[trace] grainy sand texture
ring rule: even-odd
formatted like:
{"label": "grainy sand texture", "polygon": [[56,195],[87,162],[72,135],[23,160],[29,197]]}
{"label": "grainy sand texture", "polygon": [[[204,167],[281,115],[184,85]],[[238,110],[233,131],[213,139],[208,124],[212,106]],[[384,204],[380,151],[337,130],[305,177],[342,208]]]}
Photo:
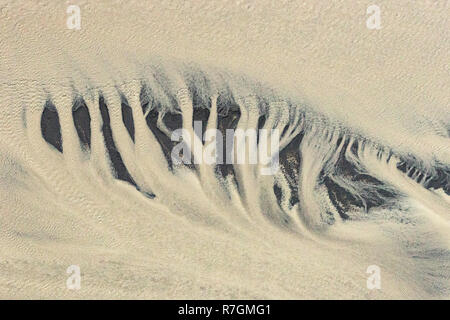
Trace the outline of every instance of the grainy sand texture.
{"label": "grainy sand texture", "polygon": [[[450,1],[357,1],[268,1],[131,1],[12,1],[0,0],[0,299],[326,299],[449,299],[450,289]],[[177,129],[184,129],[192,140],[202,146],[202,136],[193,129],[193,121],[201,121],[204,129],[233,130],[279,130],[278,170],[262,175],[262,163],[176,163],[171,154],[177,143],[170,138]],[[271,143],[269,137],[258,136],[258,150]],[[192,149],[193,160],[203,155]]]}

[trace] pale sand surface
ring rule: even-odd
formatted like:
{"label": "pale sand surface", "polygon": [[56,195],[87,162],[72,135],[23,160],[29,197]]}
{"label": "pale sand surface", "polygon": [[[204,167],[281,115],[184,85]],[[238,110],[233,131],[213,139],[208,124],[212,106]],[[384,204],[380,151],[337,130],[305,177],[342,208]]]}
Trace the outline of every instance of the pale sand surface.
{"label": "pale sand surface", "polygon": [[[256,79],[301,102],[313,110],[367,138],[399,153],[414,155],[428,169],[439,163],[450,166],[450,66],[450,6],[448,1],[376,1],[381,9],[382,29],[369,31],[365,25],[368,1],[123,1],[75,1],[81,8],[81,31],[66,28],[66,1],[0,1],[0,246],[0,298],[263,298],[286,299],[347,298],[376,299],[449,298],[449,251],[450,211],[449,196],[441,190],[427,191],[396,171],[380,165],[368,155],[364,160],[369,172],[402,192],[405,201],[395,208],[373,210],[373,219],[339,223],[321,232],[312,231],[300,221],[297,231],[282,229],[261,216],[263,211],[270,211],[274,203],[258,191],[267,181],[248,183],[247,201],[254,200],[257,205],[246,208],[236,196],[228,202],[209,193],[211,180],[198,180],[191,172],[181,170],[173,177],[166,172],[160,154],[148,153],[147,139],[123,161],[136,164],[139,181],[148,181],[157,198],[151,201],[126,183],[114,179],[108,171],[100,141],[89,160],[83,160],[77,150],[69,115],[74,90],[80,92],[88,103],[95,102],[99,90],[111,98],[117,85],[132,103],[139,101],[139,80],[147,75],[149,65],[171,66],[167,61],[195,62],[207,70],[219,69]],[[60,115],[65,153],[61,154],[49,148],[40,135],[40,117],[44,103],[51,95]],[[382,270],[382,290],[368,290],[366,268],[377,264]],[[68,265],[80,265],[82,277],[80,290],[67,290]],[[112,124],[118,144],[125,150],[130,146],[122,128]],[[311,216],[316,207],[310,199],[304,199],[306,214]],[[314,158],[319,151],[303,147],[304,158]],[[116,102],[111,102],[112,119],[119,115]],[[398,216],[410,218],[410,224],[398,223]],[[145,126],[135,120],[137,134]]]}

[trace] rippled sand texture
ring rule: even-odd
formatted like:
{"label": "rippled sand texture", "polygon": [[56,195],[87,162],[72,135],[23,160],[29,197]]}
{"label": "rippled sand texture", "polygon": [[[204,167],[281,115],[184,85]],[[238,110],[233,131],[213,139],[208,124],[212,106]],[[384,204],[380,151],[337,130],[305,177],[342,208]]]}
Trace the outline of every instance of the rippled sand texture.
{"label": "rippled sand texture", "polygon": [[[0,1],[0,298],[168,298],[377,299],[450,298],[450,101],[450,7],[448,1],[376,1],[381,9],[381,30],[369,30],[366,26],[368,1],[156,1],[144,2],[80,1],[81,30],[67,29],[66,1]],[[192,133],[192,119],[202,120],[210,128],[276,128],[283,132],[280,155],[281,169],[275,175],[261,176],[258,165],[215,166],[211,165],[177,166],[170,162],[171,130],[183,127]],[[69,290],[66,285],[68,266],[77,264],[81,270],[81,289]],[[381,270],[381,289],[368,290],[366,269],[373,264]]]}

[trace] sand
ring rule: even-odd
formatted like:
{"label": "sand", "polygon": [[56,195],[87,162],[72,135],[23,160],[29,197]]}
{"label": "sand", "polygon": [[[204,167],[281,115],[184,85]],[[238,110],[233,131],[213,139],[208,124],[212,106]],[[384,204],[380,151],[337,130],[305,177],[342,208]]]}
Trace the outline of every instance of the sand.
{"label": "sand", "polygon": [[[444,185],[429,189],[420,175],[412,179],[396,168],[399,160],[407,158],[429,176],[450,168],[450,108],[449,104],[450,8],[447,1],[376,1],[381,10],[381,30],[367,29],[367,1],[300,2],[296,1],[128,1],[124,3],[79,0],[71,2],[35,1],[1,1],[0,6],[0,112],[0,298],[84,298],[194,299],[201,298],[344,299],[409,299],[450,298],[449,214],[450,201]],[[298,182],[298,205],[291,206],[286,199],[280,205],[272,191],[275,179],[284,191],[290,189],[281,176],[260,177],[252,166],[235,169],[240,188],[218,177],[209,165],[200,166],[197,173],[187,167],[169,171],[165,155],[142,114],[140,95],[142,81],[146,82],[167,112],[173,111],[167,94],[177,98],[186,128],[194,111],[178,93],[187,86],[182,71],[194,65],[215,83],[226,83],[235,96],[264,96],[269,101],[287,101],[305,117]],[[325,212],[334,210],[325,188],[318,183],[323,168],[334,168],[339,138],[352,139],[359,148],[355,165],[397,193],[394,204],[364,212],[355,208],[346,211],[353,219],[341,219],[336,211],[332,222],[324,220]],[[99,92],[108,104],[112,135],[123,162],[139,189],[115,177],[102,135],[103,118],[98,108]],[[81,95],[90,111],[92,136],[89,155],[80,147],[71,113],[74,98]],[[61,125],[63,153],[50,146],[41,136],[41,114],[48,99],[55,104]],[[134,142],[121,121],[121,92],[126,98],[134,118]],[[66,25],[68,4],[77,4],[81,10],[81,30],[69,30]],[[381,268],[381,289],[371,290],[367,286],[367,268],[373,264]],[[68,266],[79,265],[81,272],[80,290],[67,289]],[[258,122],[256,106],[240,107],[249,121],[237,124],[246,127]],[[165,87],[156,83],[154,74],[161,71],[168,79]],[[281,120],[283,111],[269,106],[267,114]],[[361,185],[342,180],[348,187],[366,196]],[[294,129],[295,112],[285,110]],[[204,90],[205,96],[212,97],[214,89]]]}

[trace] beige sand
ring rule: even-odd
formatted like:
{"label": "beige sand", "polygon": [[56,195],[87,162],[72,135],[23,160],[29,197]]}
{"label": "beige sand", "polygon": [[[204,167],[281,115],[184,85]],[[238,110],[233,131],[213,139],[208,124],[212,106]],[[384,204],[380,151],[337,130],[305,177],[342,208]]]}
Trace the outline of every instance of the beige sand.
{"label": "beige sand", "polygon": [[[94,92],[92,104],[99,89],[110,97],[112,118],[117,120],[120,114],[114,86],[118,86],[137,106],[139,91],[138,84],[148,65],[170,60],[193,61],[207,68],[219,68],[252,77],[301,100],[313,109],[376,141],[401,152],[414,154],[430,167],[436,161],[450,165],[449,123],[450,43],[450,9],[448,1],[376,1],[381,9],[382,29],[367,30],[366,1],[129,1],[70,1],[81,8],[81,30],[69,30],[66,26],[68,1],[0,1],[0,109],[0,298],[369,298],[449,298],[449,197],[440,190],[430,193],[392,168],[381,166],[367,153],[365,162],[372,173],[408,195],[403,207],[395,211],[378,210],[373,220],[337,224],[320,234],[311,231],[299,222],[299,233],[278,228],[261,216],[275,204],[258,200],[263,196],[249,186],[247,198],[254,198],[258,206],[244,207],[237,194],[230,203],[208,192],[210,180],[199,181],[192,173],[181,171],[175,177],[162,170],[162,159],[144,132],[144,121],[136,119],[136,130],[142,133],[143,144],[128,154],[128,163],[136,163],[136,169],[162,196],[159,200],[150,201],[128,185],[113,178],[109,171],[99,136],[93,135],[93,158],[85,161],[77,150],[70,115],[73,88],[87,97]],[[40,114],[49,94],[59,108],[65,152],[62,156],[47,145],[40,135]],[[382,290],[368,290],[366,268],[375,264],[381,268]],[[82,277],[80,290],[67,290],[68,265],[80,265]],[[411,225],[396,224],[394,218],[404,214],[403,209],[413,221]],[[126,137],[118,131],[115,137],[124,148],[131,147]],[[93,114],[94,131],[100,128],[99,115]],[[311,155],[317,151],[305,148],[304,153]],[[423,255],[427,259],[413,259],[413,255]],[[318,209],[310,206],[305,208],[309,212]]]}

